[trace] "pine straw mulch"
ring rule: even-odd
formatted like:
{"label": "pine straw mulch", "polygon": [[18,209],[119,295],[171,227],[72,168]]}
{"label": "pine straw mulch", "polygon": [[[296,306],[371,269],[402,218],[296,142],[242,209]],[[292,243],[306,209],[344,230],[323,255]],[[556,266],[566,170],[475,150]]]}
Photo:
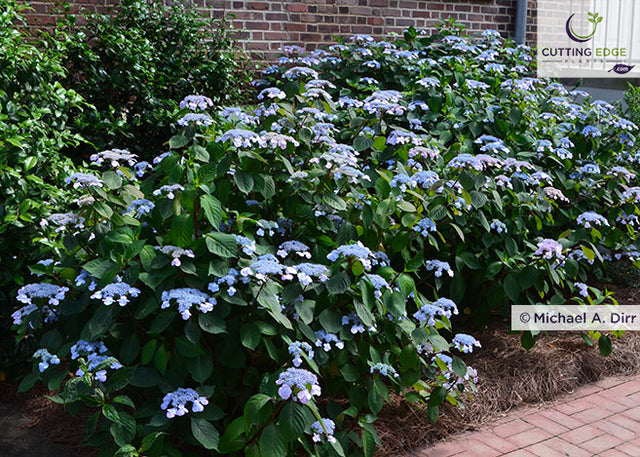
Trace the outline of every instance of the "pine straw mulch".
{"label": "pine straw mulch", "polygon": [[[467,400],[465,410],[444,404],[438,422],[432,425],[427,419],[426,408],[402,403],[399,397],[392,397],[392,403],[384,408],[375,424],[383,445],[375,454],[380,457],[399,456],[462,431],[474,429],[502,415],[516,407],[549,401],[574,391],[580,386],[597,381],[607,376],[630,375],[640,372],[640,332],[628,332],[619,340],[613,339],[613,353],[607,357],[600,356],[597,348],[587,348],[578,332],[550,333],[541,337],[529,352],[521,347],[519,333],[509,334],[507,325],[498,325],[475,337],[481,341],[482,349],[467,357],[466,362],[478,370],[480,379],[478,389],[472,400]],[[0,402],[11,405],[33,419],[29,426],[43,430],[50,442],[66,447],[74,457],[95,457],[98,449],[81,446],[86,421],[92,411],[82,412],[72,417],[60,406],[43,397],[48,393],[44,387],[37,387],[26,394],[19,394],[10,385],[3,383],[0,389]],[[621,305],[640,304],[640,288],[633,288],[607,285]]]}
{"label": "pine straw mulch", "polygon": [[[68,449],[70,457],[96,457],[98,452],[98,448],[90,448],[82,445],[87,420],[93,411],[87,409],[73,416],[66,411],[63,405],[56,404],[44,396],[53,394],[42,385],[38,384],[30,391],[26,393],[18,393],[15,385],[0,382],[0,403],[9,406],[14,411],[19,411],[31,420],[27,425],[28,429],[35,428],[44,433],[49,444],[54,444]],[[46,445],[46,443],[39,443],[38,445]]]}
{"label": "pine straw mulch", "polygon": [[[612,338],[613,352],[606,358],[599,354],[597,347],[589,348],[582,339],[579,332],[551,332],[540,336],[534,347],[528,352],[520,345],[520,333],[509,334],[508,326],[503,324],[476,335],[483,347],[465,359],[467,364],[477,369],[479,377],[478,389],[471,400],[467,400],[465,410],[444,404],[437,424],[432,424],[427,420],[426,407],[409,405],[400,401],[398,397],[392,398],[392,404],[384,408],[375,424],[383,445],[375,455],[382,457],[400,456],[459,432],[475,429],[503,415],[511,409],[529,404],[543,403],[573,392],[580,386],[611,376],[632,375],[640,372],[640,332],[628,332],[619,339]],[[621,306],[640,304],[640,288],[627,288],[608,284],[607,289],[616,292],[614,296]]]}

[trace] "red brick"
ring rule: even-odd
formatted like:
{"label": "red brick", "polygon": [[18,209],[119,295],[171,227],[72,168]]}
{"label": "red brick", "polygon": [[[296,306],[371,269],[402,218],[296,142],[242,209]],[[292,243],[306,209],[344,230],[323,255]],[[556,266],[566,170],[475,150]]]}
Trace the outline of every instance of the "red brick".
{"label": "red brick", "polygon": [[545,443],[548,442],[541,442],[528,447],[526,449],[534,454],[539,457],[566,457],[566,454],[560,451],[554,449]]}
{"label": "red brick", "polygon": [[527,417],[522,418],[524,421],[533,425],[540,429],[555,435],[565,432],[569,430],[568,428],[549,419],[539,414],[534,414]]}
{"label": "red brick", "polygon": [[628,430],[635,431],[637,432],[638,428],[638,422],[622,415],[617,415],[611,417],[607,419],[607,423],[608,422],[624,428]]}
{"label": "red brick", "polygon": [[247,7],[250,9],[261,10],[265,10],[269,9],[269,3],[271,2],[262,1],[260,2],[247,2]]}
{"label": "red brick", "polygon": [[607,436],[603,435],[586,442],[580,444],[580,448],[587,450],[591,452],[595,455],[600,453],[606,450],[614,448],[618,445],[623,443],[623,441],[619,439],[612,436]]}
{"label": "red brick", "polygon": [[498,426],[493,428],[493,432],[499,437],[506,438],[513,435],[530,429],[531,425],[519,419],[517,419],[512,421]]}
{"label": "red brick", "polygon": [[552,437],[553,435],[543,430],[535,428],[530,429],[525,431],[508,437],[507,440],[515,444],[519,445],[519,447],[525,447],[548,439]]}
{"label": "red brick", "polygon": [[490,432],[485,432],[483,433],[479,433],[475,438],[494,449],[503,453],[507,453],[513,451],[519,447],[515,444]]}
{"label": "red brick", "polygon": [[627,410],[622,413],[624,416],[629,418],[637,422],[638,422],[637,428],[640,429],[640,406],[635,407],[635,408]]}
{"label": "red brick", "polygon": [[571,415],[572,418],[580,420],[585,423],[592,423],[606,418],[615,413],[603,407],[594,407]]}
{"label": "red brick", "polygon": [[565,455],[573,457],[593,457],[592,453],[584,450],[579,447],[565,441],[561,439],[556,437],[544,442],[545,445],[555,450],[566,453]]}
{"label": "red brick", "polygon": [[628,454],[622,452],[616,449],[611,449],[599,454],[599,457],[628,457]]}
{"label": "red brick", "polygon": [[590,408],[591,404],[584,402],[571,401],[569,402],[563,403],[553,408],[560,412],[567,415],[571,415],[577,412],[583,411]]}
{"label": "red brick", "polygon": [[559,435],[559,437],[566,441],[576,445],[586,441],[588,441],[603,434],[603,432],[592,425],[584,425],[584,426],[576,428]]}
{"label": "red brick", "polygon": [[[640,404],[640,396],[637,402],[629,401],[630,397],[608,398],[599,394],[596,395],[592,395],[583,399],[587,402],[601,408],[614,412],[619,412],[624,411],[637,404]],[[627,403],[626,405],[618,402],[618,399]]]}
{"label": "red brick", "polygon": [[612,422],[607,421],[603,421],[596,424],[593,424],[598,430],[622,440],[628,441],[633,439],[637,436],[637,432],[632,431],[618,425]]}
{"label": "red brick", "polygon": [[547,410],[540,413],[543,416],[557,423],[566,427],[572,428],[576,428],[584,424],[584,422],[572,416],[569,416],[560,412],[552,410]]}
{"label": "red brick", "polygon": [[307,10],[307,6],[303,4],[297,3],[290,3],[285,6],[286,10],[294,12],[306,12]]}

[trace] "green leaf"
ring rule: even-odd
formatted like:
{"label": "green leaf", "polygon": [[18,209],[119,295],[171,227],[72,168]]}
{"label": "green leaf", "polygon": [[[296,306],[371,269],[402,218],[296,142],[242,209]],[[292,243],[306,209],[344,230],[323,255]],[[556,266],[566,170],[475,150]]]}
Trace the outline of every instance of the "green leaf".
{"label": "green leaf", "polygon": [[323,195],[323,199],[324,203],[337,210],[342,211],[346,210],[347,206],[343,199],[332,193],[327,193]]}
{"label": "green leaf", "polygon": [[121,396],[116,396],[113,400],[114,403],[122,404],[130,407],[135,410],[135,405],[131,399],[128,396],[124,395],[119,395]]}
{"label": "green leaf", "polygon": [[120,362],[124,364],[129,364],[133,362],[136,358],[140,350],[140,339],[136,333],[132,333],[126,337],[121,345],[121,349],[119,357]]}
{"label": "green leaf", "polygon": [[220,438],[219,433],[215,427],[209,422],[203,419],[192,417],[191,420],[191,430],[197,441],[207,449],[212,450],[217,450]]}
{"label": "green leaf", "polygon": [[465,363],[458,357],[454,356],[453,358],[452,356],[452,366],[454,373],[459,377],[463,379],[467,372],[467,367]]}
{"label": "green leaf", "polygon": [[363,450],[365,457],[373,457],[375,451],[376,445],[376,438],[372,432],[368,429],[363,429],[362,436],[362,440]]}
{"label": "green leaf", "polygon": [[518,275],[518,282],[522,290],[525,290],[533,286],[537,281],[538,277],[538,273],[537,269],[533,266],[529,265],[524,268]]}
{"label": "green leaf", "polygon": [[354,141],[353,143],[353,147],[356,151],[360,152],[365,150],[371,147],[372,146],[374,142],[372,138],[364,136],[358,136]]}
{"label": "green leaf", "polygon": [[245,422],[243,417],[238,417],[229,424],[226,428],[219,443],[219,451],[224,454],[226,454],[241,450],[244,445],[244,440],[242,436],[245,430]]}
{"label": "green leaf", "polygon": [[210,252],[223,258],[233,258],[237,252],[237,245],[234,236],[229,234],[216,232],[212,232],[205,236],[205,240],[207,247]]}
{"label": "green leaf", "polygon": [[509,117],[513,126],[519,124],[522,119],[522,114],[523,114],[522,110],[516,107],[513,107],[510,112]]}
{"label": "green leaf", "polygon": [[373,387],[369,390],[368,394],[368,398],[367,402],[370,410],[376,415],[380,412],[383,406],[383,398],[381,394],[378,390],[376,384],[374,383]]}
{"label": "green leaf", "polygon": [[298,437],[302,436],[308,422],[308,418],[306,412],[307,411],[306,407],[297,403],[292,401],[288,401],[280,413],[278,426],[282,428],[285,436],[287,436],[289,442],[295,441]]}
{"label": "green leaf", "polygon": [[509,299],[515,302],[517,301],[520,294],[520,286],[518,281],[518,277],[515,273],[511,273],[505,277],[504,284],[504,289],[506,294]]}
{"label": "green leaf", "polygon": [[272,399],[268,395],[262,394],[254,394],[246,403],[244,409],[244,417],[246,424],[250,427],[254,425],[260,425],[260,413],[264,406],[270,403]]}
{"label": "green leaf", "polygon": [[118,412],[116,408],[112,405],[111,404],[107,404],[102,407],[102,413],[106,418],[112,422],[117,423],[121,423],[120,417]]}
{"label": "green leaf", "polygon": [[114,271],[118,266],[112,261],[108,259],[95,259],[83,265],[82,269],[86,270],[90,275],[98,279],[101,279],[108,272]]}
{"label": "green leaf", "polygon": [[314,317],[314,311],[316,302],[312,300],[304,300],[302,301],[295,301],[294,307],[299,316],[303,323],[308,325],[313,321]]}
{"label": "green leaf", "polygon": [[113,190],[118,188],[122,186],[122,178],[118,174],[113,171],[106,171],[103,175],[103,180],[106,185],[108,189]]}
{"label": "green leaf", "polygon": [[428,420],[432,423],[436,423],[439,416],[439,406],[435,406],[429,405],[427,408],[427,416]]}
{"label": "green leaf", "polygon": [[611,354],[612,350],[612,344],[611,340],[608,335],[606,335],[602,334],[598,340],[598,346],[600,354],[605,357]]}
{"label": "green leaf", "polygon": [[275,183],[272,177],[267,175],[263,175],[262,178],[264,181],[264,187],[261,191],[262,195],[266,198],[268,199],[272,197],[276,194],[276,188]]}
{"label": "green leaf", "polygon": [[594,342],[592,338],[586,333],[582,332],[584,333],[581,333],[581,336],[583,340],[587,346],[592,347],[594,346]]}
{"label": "green leaf", "polygon": [[487,203],[488,199],[486,195],[477,191],[473,190],[470,193],[471,199],[471,203],[474,208],[478,209],[485,205]]}
{"label": "green leaf", "polygon": [[185,136],[181,135],[175,135],[169,139],[169,147],[172,149],[179,149],[185,146],[189,143],[189,138]]}
{"label": "green leaf", "polygon": [[521,335],[521,343],[522,347],[526,349],[527,351],[531,349],[534,346],[535,342],[535,338],[532,333],[528,331],[524,331]]}
{"label": "green leaf", "polygon": [[193,378],[196,382],[203,383],[210,377],[213,372],[213,359],[211,355],[207,354],[189,360],[189,372]]}
{"label": "green leaf", "polygon": [[262,456],[277,457],[285,457],[287,453],[286,443],[281,430],[272,424],[271,424],[265,428],[262,433],[259,440],[259,445]]}
{"label": "green leaf", "polygon": [[214,229],[214,230],[218,230],[223,218],[223,213],[221,204],[218,199],[210,195],[205,194],[200,198],[200,202],[203,210],[204,210],[205,216]]}
{"label": "green leaf", "polygon": [[356,367],[349,363],[348,363],[340,368],[340,372],[342,375],[345,381],[350,382],[357,382],[360,378],[360,373]]}
{"label": "green leaf", "polygon": [[458,179],[460,183],[467,192],[469,192],[475,189],[475,176],[471,173],[465,170],[463,170],[460,174]]}
{"label": "green leaf", "polygon": [[258,295],[256,299],[258,303],[266,308],[274,319],[288,329],[293,329],[292,325],[290,321],[282,312],[280,302],[277,296],[277,289],[272,286],[267,286],[262,288],[262,290]]}
{"label": "green leaf", "polygon": [[212,313],[198,313],[198,322],[201,329],[208,333],[215,334],[226,333],[226,324],[224,320],[220,317]]}
{"label": "green leaf", "polygon": [[241,171],[237,171],[233,177],[235,183],[240,191],[246,194],[250,193],[253,189],[254,185],[254,181],[253,177],[249,174]]}
{"label": "green leaf", "polygon": [[325,285],[329,294],[334,295],[340,294],[350,289],[351,284],[351,280],[349,276],[346,272],[342,271],[336,275],[332,276],[329,280],[325,282]]}
{"label": "green leaf", "polygon": [[255,321],[251,321],[240,328],[240,336],[242,344],[249,349],[254,350],[259,344],[261,339],[261,335],[260,330]]}

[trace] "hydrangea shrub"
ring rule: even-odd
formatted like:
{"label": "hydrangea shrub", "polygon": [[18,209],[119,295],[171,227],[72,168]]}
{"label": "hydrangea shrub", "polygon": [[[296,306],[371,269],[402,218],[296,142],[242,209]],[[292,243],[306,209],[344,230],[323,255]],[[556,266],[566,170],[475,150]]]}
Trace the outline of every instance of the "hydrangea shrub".
{"label": "hydrangea shrub", "polygon": [[[458,356],[480,346],[473,336],[455,331],[450,322],[465,309],[481,326],[492,312],[505,312],[509,303],[601,303],[608,295],[586,285],[589,273],[597,274],[607,259],[622,256],[639,259],[634,246],[640,187],[635,187],[637,155],[633,150],[635,125],[615,115],[609,105],[550,81],[532,78],[530,49],[507,42],[492,30],[473,40],[456,28],[428,37],[412,29],[391,43],[360,36],[304,56],[294,47],[256,83],[259,104],[251,109],[232,107],[214,112],[204,96],[183,101],[182,131],[168,142],[170,150],[149,163],[137,163],[128,151],[110,150],[96,156],[93,175],[71,178],[79,209],[44,228],[55,261],[33,266],[34,281],[19,292],[26,306],[14,313],[14,323],[21,336],[36,336],[42,347],[21,387],[27,389],[39,379],[61,392],[52,399],[75,408],[80,402],[98,408],[86,430],[105,455],[204,455],[203,447],[215,455],[372,455],[378,442],[375,419],[392,392],[409,402],[425,403],[428,418],[435,421],[442,401],[459,404],[474,387],[479,375]],[[608,338],[593,333],[606,351]]]}

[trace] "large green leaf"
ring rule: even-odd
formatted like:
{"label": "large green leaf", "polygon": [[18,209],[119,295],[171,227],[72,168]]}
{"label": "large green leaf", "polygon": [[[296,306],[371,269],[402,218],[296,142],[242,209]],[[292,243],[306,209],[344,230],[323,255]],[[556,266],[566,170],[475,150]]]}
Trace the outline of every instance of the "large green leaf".
{"label": "large green leaf", "polygon": [[237,245],[234,236],[229,234],[216,232],[212,232],[205,236],[205,240],[208,250],[212,253],[224,258],[231,258],[235,256],[237,251]]}
{"label": "large green leaf", "polygon": [[264,429],[260,437],[259,443],[260,451],[262,456],[277,457],[285,457],[287,453],[287,448],[285,438],[282,430],[272,424]]}
{"label": "large green leaf", "polygon": [[191,430],[194,436],[200,444],[202,444],[206,449],[213,450],[217,449],[220,438],[218,430],[207,420],[191,417]]}
{"label": "large green leaf", "polygon": [[214,231],[218,229],[222,221],[223,217],[223,213],[221,203],[214,196],[204,194],[200,199],[200,201],[203,211],[204,209],[205,216],[214,229]]}

